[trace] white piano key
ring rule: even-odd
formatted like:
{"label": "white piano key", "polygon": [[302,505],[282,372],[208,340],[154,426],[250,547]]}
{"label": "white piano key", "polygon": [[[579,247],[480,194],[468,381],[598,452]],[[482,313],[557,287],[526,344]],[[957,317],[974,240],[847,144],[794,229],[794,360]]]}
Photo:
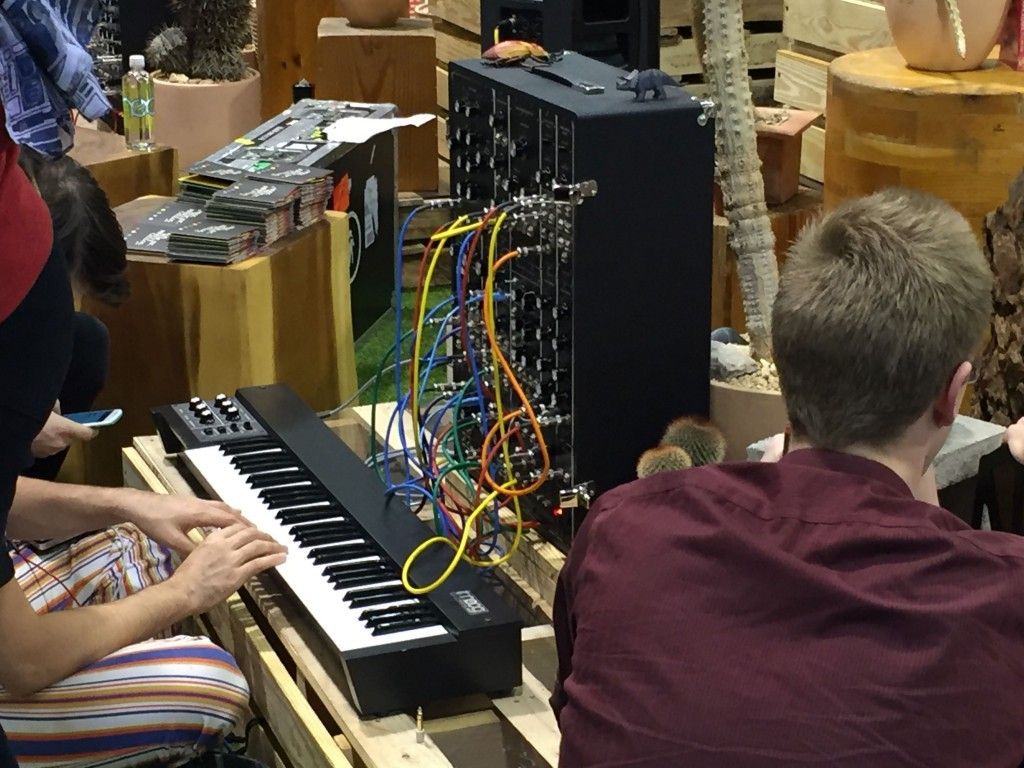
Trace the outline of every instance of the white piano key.
{"label": "white piano key", "polygon": [[440,625],[407,630],[374,637],[372,630],[358,618],[365,610],[400,606],[417,602],[412,596],[404,596],[390,603],[354,608],[344,601],[345,592],[380,586],[401,585],[400,579],[385,577],[382,581],[337,590],[322,571],[331,564],[314,565],[307,548],[301,548],[288,532],[294,524],[282,524],[275,516],[280,510],[271,510],[258,495],[258,491],[249,487],[245,481],[247,477],[229,463],[232,457],[224,455],[216,445],[186,451],[187,461],[211,491],[223,501],[238,509],[255,525],[289,548],[287,561],[276,569],[296,596],[341,652],[445,635],[447,631]]}

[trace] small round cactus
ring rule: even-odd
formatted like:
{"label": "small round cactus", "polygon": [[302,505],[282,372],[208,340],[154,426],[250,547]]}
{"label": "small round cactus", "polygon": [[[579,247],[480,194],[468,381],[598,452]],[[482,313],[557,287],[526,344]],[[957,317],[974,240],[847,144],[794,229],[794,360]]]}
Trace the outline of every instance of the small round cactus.
{"label": "small round cactus", "polygon": [[721,431],[707,420],[694,417],[683,417],[672,422],[667,428],[663,438],[663,444],[680,448],[688,454],[695,466],[721,463],[725,458],[727,445],[725,438]]}
{"label": "small round cactus", "polygon": [[642,479],[661,472],[681,470],[694,465],[687,451],[675,446],[663,445],[644,452],[640,458],[637,467],[637,477]]}

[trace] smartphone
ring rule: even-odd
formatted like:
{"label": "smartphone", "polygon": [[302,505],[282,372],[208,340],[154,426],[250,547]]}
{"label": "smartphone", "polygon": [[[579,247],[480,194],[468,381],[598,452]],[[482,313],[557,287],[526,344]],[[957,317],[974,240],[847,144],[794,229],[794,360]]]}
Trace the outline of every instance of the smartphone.
{"label": "smartphone", "polygon": [[123,414],[122,409],[106,409],[92,411],[63,414],[65,418],[71,420],[88,427],[97,428],[110,426],[116,424],[121,418]]}

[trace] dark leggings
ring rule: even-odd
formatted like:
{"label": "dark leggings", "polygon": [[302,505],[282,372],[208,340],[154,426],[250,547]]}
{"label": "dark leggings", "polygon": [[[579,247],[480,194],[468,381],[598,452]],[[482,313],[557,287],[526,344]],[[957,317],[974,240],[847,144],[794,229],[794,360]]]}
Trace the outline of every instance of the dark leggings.
{"label": "dark leggings", "polygon": [[[59,395],[61,410],[65,414],[90,410],[106,381],[109,368],[110,343],[108,330],[102,322],[88,314],[75,312],[73,323],[73,345],[69,368]],[[67,450],[51,456],[37,460],[23,475],[45,480],[55,480],[66,457]]]}
{"label": "dark leggings", "polygon": [[[11,315],[0,324],[0,528],[4,529],[18,476],[32,465],[31,443],[44,424],[58,396],[68,371],[72,348],[73,302],[66,265],[58,254],[52,253],[31,290]],[[0,561],[0,586],[12,576],[9,557],[1,556]]]}

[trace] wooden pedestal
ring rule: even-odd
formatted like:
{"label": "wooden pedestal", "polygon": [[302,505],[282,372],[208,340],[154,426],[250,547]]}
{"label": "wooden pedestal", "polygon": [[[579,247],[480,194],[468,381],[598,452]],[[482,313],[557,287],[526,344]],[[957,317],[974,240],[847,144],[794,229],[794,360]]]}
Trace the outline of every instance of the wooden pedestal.
{"label": "wooden pedestal", "polygon": [[847,199],[862,196],[890,186],[903,186],[929,192],[952,203],[969,221],[980,238],[985,216],[1007,198],[1009,183],[1024,165],[1024,74],[991,61],[981,70],[947,74],[909,70],[895,48],[885,48],[844,55],[829,66],[827,108],[828,120],[825,157],[825,204],[828,209]]}
{"label": "wooden pedestal", "polygon": [[[126,304],[115,309],[87,300],[82,308],[108,325],[111,338],[110,377],[96,407],[118,407],[124,409],[124,419],[81,448],[81,456],[70,457],[66,479],[109,485],[121,481],[120,450],[135,435],[153,432],[150,407],[184,401],[195,394],[209,398],[220,392],[231,393],[238,387],[277,382],[288,382],[313,407],[326,410],[349,398],[357,388],[349,295],[348,225],[344,214],[328,213],[328,219],[278,242],[263,254],[231,266],[174,263],[129,253],[128,276],[133,294]],[[124,226],[131,226],[164,200],[148,198],[118,209]]]}
{"label": "wooden pedestal", "polygon": [[127,149],[124,137],[118,134],[87,128],[77,128],[75,135],[75,145],[69,154],[73,159],[88,168],[107,195],[111,206],[118,206],[146,195],[176,195],[178,169],[175,149],[168,147],[160,147],[148,152],[138,152]]}
{"label": "wooden pedestal", "polygon": [[[316,85],[317,69],[316,54],[318,25],[322,18],[336,15],[336,0],[256,0],[259,69],[261,76],[261,106],[264,119],[270,119],[292,105],[292,86],[304,78]],[[315,96],[321,96],[318,88]]]}
{"label": "wooden pedestal", "polygon": [[[435,42],[431,21],[424,19],[399,19],[395,27],[382,29],[352,28],[345,18],[326,18],[320,21],[317,52],[316,94],[318,98],[373,103],[395,103],[401,116],[434,112],[436,103]],[[419,128],[403,128],[398,131],[398,182],[400,191],[432,191],[437,189],[438,173],[436,154],[439,124],[432,121]]]}

